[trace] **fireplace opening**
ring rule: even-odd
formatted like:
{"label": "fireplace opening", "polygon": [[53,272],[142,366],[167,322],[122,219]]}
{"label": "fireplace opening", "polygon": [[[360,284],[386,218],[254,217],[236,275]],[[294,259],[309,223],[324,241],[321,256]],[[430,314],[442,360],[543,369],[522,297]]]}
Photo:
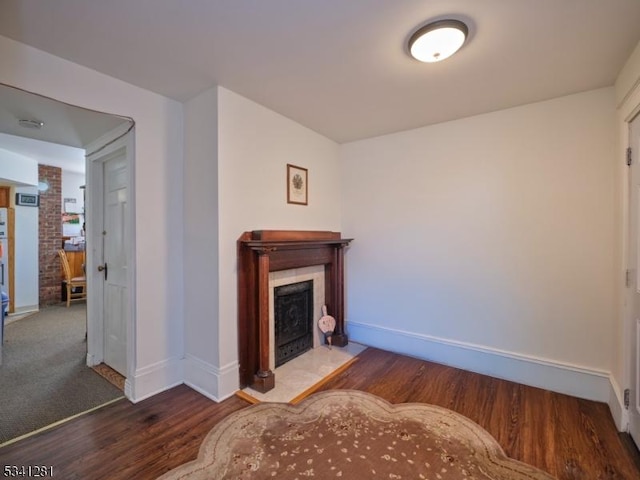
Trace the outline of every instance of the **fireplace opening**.
{"label": "fireplace opening", "polygon": [[281,365],[313,348],[313,309],[314,305],[313,296],[313,280],[294,283],[274,288],[275,368]]}

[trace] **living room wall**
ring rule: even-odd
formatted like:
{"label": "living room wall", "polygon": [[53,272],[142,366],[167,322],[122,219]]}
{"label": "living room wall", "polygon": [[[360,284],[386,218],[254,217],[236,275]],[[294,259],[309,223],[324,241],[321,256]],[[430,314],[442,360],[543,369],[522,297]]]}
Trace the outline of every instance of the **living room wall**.
{"label": "living room wall", "polygon": [[130,386],[129,397],[136,401],[182,382],[183,327],[182,254],[182,205],[183,111],[180,103],[4,37],[0,36],[0,82],[75,105],[104,112],[132,117],[136,121],[135,136],[135,166],[133,174],[135,186],[130,205],[135,210],[136,282],[134,290],[135,320],[134,344],[129,352],[136,352],[129,360],[132,370],[127,380]]}
{"label": "living room wall", "polygon": [[619,240],[614,226],[616,213],[615,170],[616,134],[614,88],[606,88],[358,142],[341,145],[343,233],[357,240],[347,254],[347,318],[351,339],[464,368],[598,400],[608,400],[614,341],[616,249]]}
{"label": "living room wall", "polygon": [[[188,384],[214,399],[222,399],[234,393],[238,386],[237,287],[237,240],[244,231],[264,229],[295,230],[339,230],[341,213],[338,150],[336,143],[277,113],[222,87],[216,87],[188,102],[186,108],[186,135],[185,182],[191,188],[185,194],[185,261],[190,273],[185,279],[186,309],[194,314],[186,314],[185,375]],[[286,200],[286,163],[308,168],[309,178],[309,201],[307,206],[288,204]],[[208,294],[194,295],[190,293],[190,283],[197,290],[196,279],[209,275]],[[191,247],[210,256],[197,258]],[[208,239],[211,248],[207,250],[201,239]],[[202,193],[203,183],[209,183],[208,191]]]}

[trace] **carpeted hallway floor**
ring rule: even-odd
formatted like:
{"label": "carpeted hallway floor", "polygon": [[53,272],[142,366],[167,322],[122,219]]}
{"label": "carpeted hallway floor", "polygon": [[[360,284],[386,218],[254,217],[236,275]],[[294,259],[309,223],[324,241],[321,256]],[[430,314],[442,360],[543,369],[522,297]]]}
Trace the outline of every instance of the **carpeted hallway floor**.
{"label": "carpeted hallway floor", "polygon": [[5,326],[3,353],[3,363],[0,367],[0,444],[123,396],[123,392],[86,366],[86,305],[76,304],[68,308],[64,306],[52,306],[43,309],[38,313]]}

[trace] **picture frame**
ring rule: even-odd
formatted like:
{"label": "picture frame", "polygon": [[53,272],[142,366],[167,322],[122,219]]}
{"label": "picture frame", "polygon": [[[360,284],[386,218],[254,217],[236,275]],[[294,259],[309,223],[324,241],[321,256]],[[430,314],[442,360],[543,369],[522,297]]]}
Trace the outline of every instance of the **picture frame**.
{"label": "picture frame", "polygon": [[308,205],[308,169],[298,166],[290,164],[287,164],[287,203],[299,205]]}

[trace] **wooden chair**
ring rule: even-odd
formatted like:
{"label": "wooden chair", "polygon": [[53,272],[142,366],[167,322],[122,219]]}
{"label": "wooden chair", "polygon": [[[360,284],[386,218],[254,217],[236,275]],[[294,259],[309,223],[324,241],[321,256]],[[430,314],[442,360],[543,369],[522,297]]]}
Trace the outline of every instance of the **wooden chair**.
{"label": "wooden chair", "polygon": [[[61,249],[58,252],[61,262],[64,274],[66,285],[66,306],[69,307],[71,302],[86,299],[87,290],[86,283],[86,276],[78,277],[72,277],[70,265],[65,251]],[[81,286],[81,291],[79,292],[72,291],[77,288]]]}

